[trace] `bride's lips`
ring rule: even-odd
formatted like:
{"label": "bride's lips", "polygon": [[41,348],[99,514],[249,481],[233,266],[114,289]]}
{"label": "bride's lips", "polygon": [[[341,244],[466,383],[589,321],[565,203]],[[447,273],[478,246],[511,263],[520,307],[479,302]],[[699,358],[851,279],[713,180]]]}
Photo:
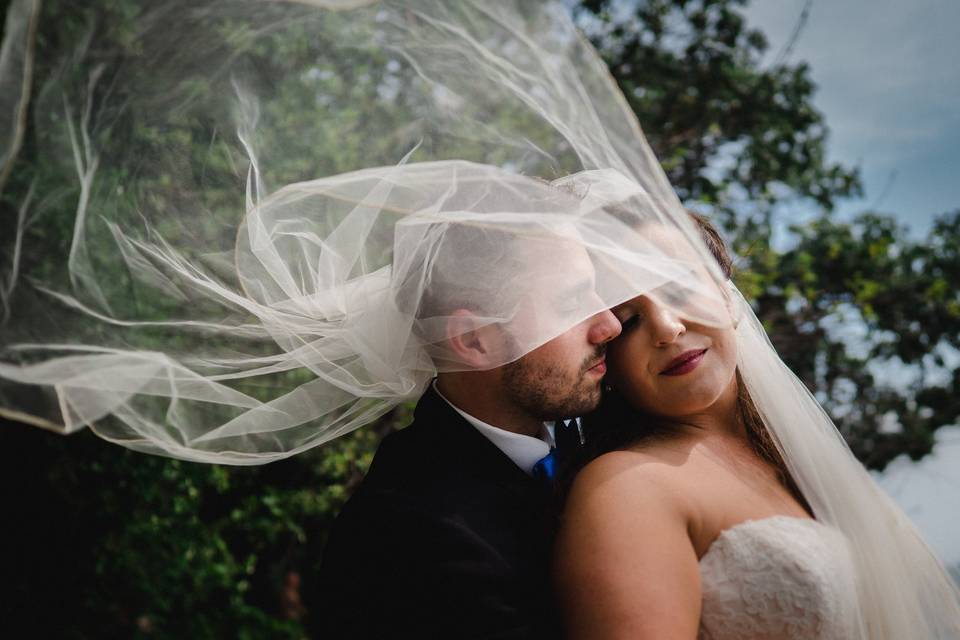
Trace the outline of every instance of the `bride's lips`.
{"label": "bride's lips", "polygon": [[692,371],[700,364],[707,349],[693,349],[685,352],[670,362],[667,367],[660,372],[660,375],[675,376],[683,375]]}

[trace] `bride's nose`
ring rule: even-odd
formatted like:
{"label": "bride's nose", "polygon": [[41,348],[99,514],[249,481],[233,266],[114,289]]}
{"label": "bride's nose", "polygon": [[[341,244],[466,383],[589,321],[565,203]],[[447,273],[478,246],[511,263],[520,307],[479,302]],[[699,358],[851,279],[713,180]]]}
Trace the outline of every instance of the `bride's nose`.
{"label": "bride's nose", "polygon": [[652,339],[657,346],[663,346],[671,343],[686,332],[686,328],[680,316],[673,310],[666,306],[657,303],[652,300],[648,300],[648,307],[646,311],[648,326],[650,330]]}

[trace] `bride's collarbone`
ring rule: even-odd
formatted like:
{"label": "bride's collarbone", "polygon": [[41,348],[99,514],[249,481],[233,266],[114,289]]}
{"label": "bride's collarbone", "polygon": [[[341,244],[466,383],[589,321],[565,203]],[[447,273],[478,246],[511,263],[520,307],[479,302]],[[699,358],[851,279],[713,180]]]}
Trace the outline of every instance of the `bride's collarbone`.
{"label": "bride's collarbone", "polygon": [[680,479],[689,479],[698,483],[704,481],[704,473],[710,478],[710,483],[719,478],[728,478],[743,484],[760,488],[770,485],[782,486],[776,469],[767,461],[760,458],[745,439],[707,433],[688,432],[639,443],[628,449],[641,456],[641,462],[658,462],[677,469]]}

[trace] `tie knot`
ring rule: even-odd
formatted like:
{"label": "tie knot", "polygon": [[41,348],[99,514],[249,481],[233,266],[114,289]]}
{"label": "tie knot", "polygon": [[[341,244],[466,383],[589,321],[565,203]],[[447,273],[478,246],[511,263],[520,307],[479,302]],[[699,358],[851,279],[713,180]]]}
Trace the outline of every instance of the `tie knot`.
{"label": "tie knot", "polygon": [[533,467],[533,476],[545,483],[552,483],[557,474],[557,464],[556,447],[553,447],[547,455],[539,460]]}
{"label": "tie knot", "polygon": [[551,486],[555,483],[561,463],[561,459],[566,461],[571,459],[571,456],[575,457],[577,448],[585,444],[579,420],[575,419],[563,420],[558,418],[554,425],[554,437],[555,445],[544,458],[540,459],[533,468],[534,477]]}

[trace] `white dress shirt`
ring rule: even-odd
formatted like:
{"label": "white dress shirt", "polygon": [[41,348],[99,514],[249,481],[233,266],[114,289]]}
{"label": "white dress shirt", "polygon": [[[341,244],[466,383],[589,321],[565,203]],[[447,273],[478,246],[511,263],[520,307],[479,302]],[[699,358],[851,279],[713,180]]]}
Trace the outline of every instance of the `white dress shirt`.
{"label": "white dress shirt", "polygon": [[433,388],[440,397],[445,401],[460,415],[506,455],[521,469],[529,475],[533,474],[533,468],[539,460],[546,456],[555,444],[552,423],[544,423],[537,437],[530,436],[512,432],[486,423],[463,411],[446,398],[439,390],[434,379]]}

